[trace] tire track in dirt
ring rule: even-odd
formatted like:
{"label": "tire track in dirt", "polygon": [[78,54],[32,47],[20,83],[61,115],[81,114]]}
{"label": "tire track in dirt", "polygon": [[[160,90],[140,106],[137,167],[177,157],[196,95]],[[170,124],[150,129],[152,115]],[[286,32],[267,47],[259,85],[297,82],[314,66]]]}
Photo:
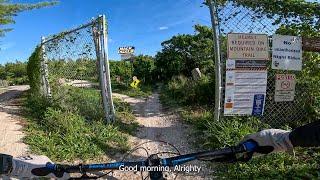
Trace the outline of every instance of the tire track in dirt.
{"label": "tire track in dirt", "polygon": [[[159,98],[159,94],[155,91],[152,95],[145,99],[141,98],[133,98],[121,94],[113,93],[114,96],[123,100],[124,101],[129,103],[132,107],[137,120],[140,126],[135,136],[131,136],[129,142],[130,140],[131,147],[135,147],[136,145],[150,141],[165,141],[174,145],[179,150],[181,154],[190,153],[197,151],[192,146],[195,138],[192,137],[192,128],[189,126],[181,122],[178,115],[163,111]],[[200,173],[194,172],[165,173],[167,179],[210,179],[209,173],[211,174],[209,170],[203,162],[195,161],[185,165],[189,165],[201,167]],[[144,144],[143,146],[150,154],[168,151],[173,151],[173,148],[165,144],[157,142]],[[118,179],[141,179],[140,173],[114,171],[112,176]],[[146,159],[147,155],[145,151],[140,148],[125,160],[142,160]],[[144,173],[145,177],[148,175]],[[120,160],[118,157],[116,160]]]}

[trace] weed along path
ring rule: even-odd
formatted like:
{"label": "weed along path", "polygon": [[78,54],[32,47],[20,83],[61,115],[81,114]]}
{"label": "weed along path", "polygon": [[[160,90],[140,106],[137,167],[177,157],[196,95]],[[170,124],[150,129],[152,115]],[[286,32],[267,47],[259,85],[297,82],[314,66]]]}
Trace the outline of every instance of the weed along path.
{"label": "weed along path", "polygon": [[[181,154],[190,153],[197,151],[192,147],[193,139],[191,135],[192,131],[191,127],[181,122],[176,114],[163,111],[159,98],[159,94],[155,92],[147,98],[133,98],[125,95],[114,93],[115,97],[119,98],[128,103],[133,107],[134,113],[140,126],[136,135],[130,137],[131,146],[134,147],[142,143],[147,143],[142,145],[143,149],[139,149],[128,156],[125,160],[140,160],[144,159],[148,156],[146,150],[151,154],[162,152],[169,152],[167,151],[175,152],[175,149],[164,143],[158,141],[164,141],[174,145],[179,150]],[[208,175],[209,173],[204,163],[198,162],[193,162],[173,169],[169,172],[164,173],[167,179],[209,179]],[[118,179],[141,179],[141,175],[140,172],[132,173],[134,172],[126,172],[114,171],[113,176]],[[160,157],[168,157],[168,154],[160,154]],[[143,173],[145,178],[147,174]],[[171,172],[175,169],[175,173]],[[157,141],[148,143],[150,141]]]}
{"label": "weed along path", "polygon": [[24,155],[27,153],[28,149],[27,145],[22,142],[24,135],[21,129],[22,129],[20,113],[20,106],[19,102],[17,98],[21,93],[29,88],[29,86],[10,86],[10,87],[2,89],[0,93],[0,149],[0,153],[9,154],[15,157],[18,156]]}

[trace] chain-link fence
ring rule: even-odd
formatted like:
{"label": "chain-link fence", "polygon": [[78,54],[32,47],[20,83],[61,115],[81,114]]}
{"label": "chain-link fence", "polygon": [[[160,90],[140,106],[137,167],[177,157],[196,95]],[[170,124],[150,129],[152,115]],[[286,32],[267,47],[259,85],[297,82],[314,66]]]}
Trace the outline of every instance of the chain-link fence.
{"label": "chain-link fence", "polygon": [[[275,70],[271,69],[271,56],[267,62],[266,60],[268,73],[267,76],[267,87],[264,113],[260,118],[261,120],[270,124],[275,127],[279,127],[286,123],[290,122],[299,121],[307,117],[307,106],[310,102],[310,98],[307,88],[301,80],[302,71],[291,71]],[[227,59],[227,47],[226,38],[228,33],[245,33],[266,34],[269,38],[270,53],[271,55],[272,36],[279,28],[281,23],[279,23],[279,16],[275,15],[273,16],[263,13],[255,8],[242,5],[236,1],[226,1],[217,7],[217,11],[220,29],[220,44],[222,53],[221,57],[222,79],[222,106],[223,108],[224,101],[226,74],[225,67]],[[275,92],[275,82],[276,74],[282,74],[294,74],[297,78],[294,101],[284,102],[275,102],[274,98]],[[290,21],[294,20],[292,17]]]}
{"label": "chain-link fence", "polygon": [[42,71],[42,88],[45,94],[55,100],[60,100],[61,106],[68,101],[75,103],[75,107],[83,107],[81,109],[95,110],[92,112],[82,112],[80,113],[93,114],[88,117],[104,117],[108,120],[113,119],[114,115],[113,102],[112,104],[110,78],[106,48],[107,44],[106,37],[105,20],[104,16],[100,16],[100,17],[91,21],[91,22],[69,31],[65,31],[42,39],[41,47],[43,52]]}

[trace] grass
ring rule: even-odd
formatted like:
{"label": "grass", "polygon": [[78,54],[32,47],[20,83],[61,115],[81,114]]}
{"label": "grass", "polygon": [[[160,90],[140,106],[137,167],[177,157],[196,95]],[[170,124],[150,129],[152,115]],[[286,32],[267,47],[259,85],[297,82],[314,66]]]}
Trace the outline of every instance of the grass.
{"label": "grass", "polygon": [[28,125],[26,129],[27,135],[24,140],[30,147],[34,153],[47,155],[51,159],[55,161],[63,161],[72,162],[79,159],[84,161],[93,160],[97,160],[106,155],[112,155],[119,152],[124,152],[129,149],[128,140],[128,134],[134,134],[138,125],[128,103],[123,102],[118,99],[114,99],[116,110],[116,123],[112,124],[105,124],[104,120],[103,110],[99,96],[99,91],[92,89],[86,89],[67,87],[68,86],[57,89],[52,89],[55,93],[52,101],[50,102],[41,97],[29,94],[25,104],[26,114],[29,116]]}
{"label": "grass", "polygon": [[[271,128],[269,124],[262,123],[259,119],[251,117],[232,117],[226,118],[218,122],[214,120],[213,106],[204,105],[199,106],[197,102],[185,101],[175,97],[176,92],[183,92],[178,88],[186,85],[181,86],[178,84],[173,85],[171,81],[171,85],[163,88],[160,98],[163,105],[172,108],[177,109],[183,120],[192,125],[196,131],[194,132],[197,139],[195,146],[202,150],[205,149],[212,149],[221,148],[227,146],[237,145],[245,136],[263,129]],[[304,148],[296,149],[296,157],[287,153],[276,153],[259,157],[255,157],[248,162],[240,162],[232,164],[211,164],[214,166],[215,172],[214,176],[218,179],[320,179],[320,148],[314,148],[310,149]],[[206,97],[206,94],[199,94],[199,96]],[[184,97],[184,99],[188,99],[190,97]],[[187,96],[187,93],[182,93],[186,96]]]}

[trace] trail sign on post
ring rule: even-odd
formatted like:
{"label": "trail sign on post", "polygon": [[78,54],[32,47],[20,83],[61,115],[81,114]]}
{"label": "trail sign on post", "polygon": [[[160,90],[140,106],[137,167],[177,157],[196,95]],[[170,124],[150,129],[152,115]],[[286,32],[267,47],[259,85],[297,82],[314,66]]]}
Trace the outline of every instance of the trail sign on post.
{"label": "trail sign on post", "polygon": [[131,46],[126,46],[128,47],[119,47],[118,52],[120,54],[133,54],[135,50],[135,47]]}
{"label": "trail sign on post", "polygon": [[276,76],[275,93],[275,97],[274,95],[275,101],[276,102],[294,101],[295,91],[295,75],[293,74],[277,74]]}
{"label": "trail sign on post", "polygon": [[119,47],[118,52],[120,54],[121,58],[121,60],[132,60],[134,56],[135,47],[131,46],[128,46],[124,47]]}
{"label": "trail sign on post", "polygon": [[264,34],[258,34],[236,33],[229,33],[227,43],[228,43],[227,48],[228,46],[228,59],[245,60],[268,60],[269,58],[268,50],[269,46],[268,45],[268,36]]}
{"label": "trail sign on post", "polygon": [[280,35],[274,34],[272,40],[273,38],[272,47],[272,69],[292,70],[296,70],[300,71],[302,68],[302,41],[301,37],[296,36],[292,36]]}

